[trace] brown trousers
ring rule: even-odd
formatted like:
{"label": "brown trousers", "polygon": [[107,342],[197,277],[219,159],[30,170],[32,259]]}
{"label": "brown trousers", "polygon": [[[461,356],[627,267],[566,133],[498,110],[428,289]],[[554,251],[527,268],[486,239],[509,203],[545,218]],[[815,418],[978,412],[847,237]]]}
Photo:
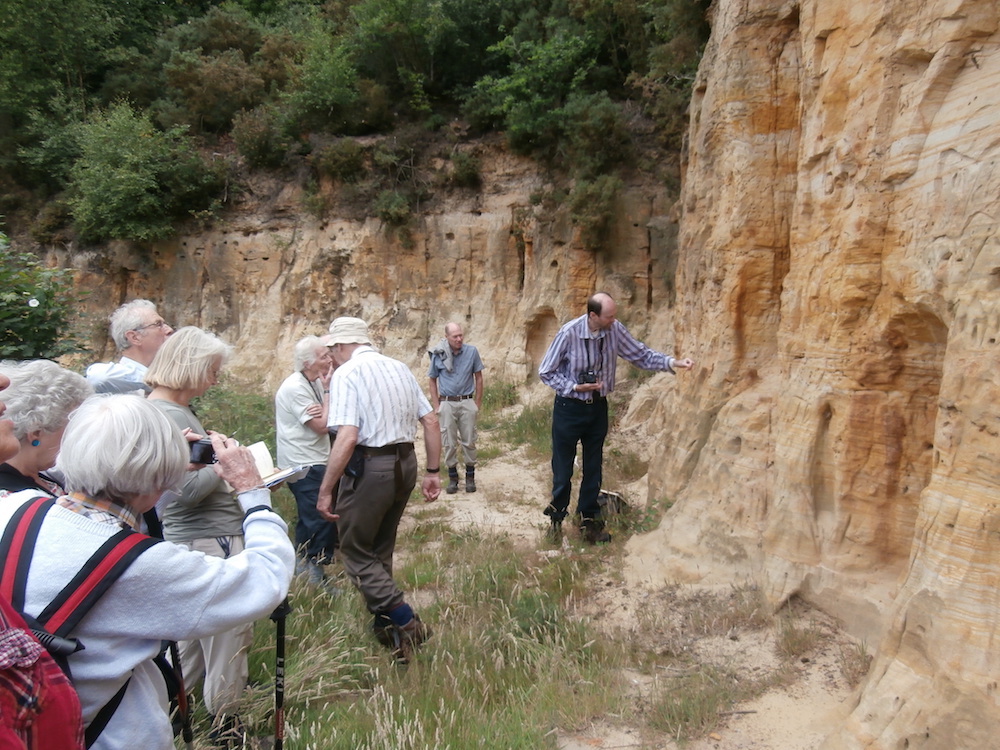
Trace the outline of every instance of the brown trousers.
{"label": "brown trousers", "polygon": [[417,479],[417,459],[411,445],[397,455],[365,456],[363,475],[359,478],[341,477],[335,511],[339,515],[338,528],[341,555],[346,573],[363,595],[368,609],[373,613],[386,613],[404,602],[404,594],[392,578],[393,560],[398,525]]}

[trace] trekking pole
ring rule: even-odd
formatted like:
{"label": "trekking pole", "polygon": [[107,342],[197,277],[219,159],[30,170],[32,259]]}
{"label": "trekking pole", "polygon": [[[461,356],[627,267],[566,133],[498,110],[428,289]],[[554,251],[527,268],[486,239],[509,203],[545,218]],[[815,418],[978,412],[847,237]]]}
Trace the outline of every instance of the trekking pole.
{"label": "trekking pole", "polygon": [[181,720],[182,729],[181,734],[187,750],[193,750],[193,735],[190,711],[186,691],[177,642],[171,641],[169,645],[171,659],[173,663],[175,676],[178,684],[178,710]]}
{"label": "trekking pole", "polygon": [[275,675],[275,735],[274,750],[282,750],[284,735],[284,688],[285,666],[285,621],[287,616],[292,610],[288,597],[270,614],[270,619],[276,623],[276,652]]}

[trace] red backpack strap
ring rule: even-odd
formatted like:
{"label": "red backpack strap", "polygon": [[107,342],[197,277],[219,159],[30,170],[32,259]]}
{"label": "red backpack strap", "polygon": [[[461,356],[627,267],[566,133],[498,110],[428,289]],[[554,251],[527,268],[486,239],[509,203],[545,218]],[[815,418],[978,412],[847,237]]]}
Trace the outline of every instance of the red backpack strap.
{"label": "red backpack strap", "polygon": [[122,530],[110,538],[92,555],[81,569],[39,615],[37,619],[49,632],[61,637],[67,637],[80,621],[139,555],[160,541],[130,530]]}
{"label": "red backpack strap", "polygon": [[[87,613],[140,554],[160,541],[127,529],[119,531],[96,550],[80,570],[34,620],[48,632],[59,637],[67,637]],[[44,517],[56,502],[50,498],[41,498],[24,504],[13,514],[0,541],[0,557],[3,561],[3,570],[0,576],[0,594],[8,599],[17,611],[23,612],[25,589],[35,543]]]}
{"label": "red backpack strap", "polygon": [[23,612],[26,581],[31,562],[31,554],[34,548],[38,533],[45,516],[55,502],[50,498],[40,497],[24,503],[13,513],[0,541],[0,558],[3,562],[3,568],[0,574],[0,595],[9,601],[16,611]]}

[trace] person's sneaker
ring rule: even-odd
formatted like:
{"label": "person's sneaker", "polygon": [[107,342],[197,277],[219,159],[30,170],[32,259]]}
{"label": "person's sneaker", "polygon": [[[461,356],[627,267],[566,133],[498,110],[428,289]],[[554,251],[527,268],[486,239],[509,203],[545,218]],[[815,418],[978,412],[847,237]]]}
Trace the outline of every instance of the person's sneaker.
{"label": "person's sneaker", "polygon": [[581,531],[584,541],[590,544],[602,544],[609,543],[612,539],[611,534],[605,530],[603,521],[594,519],[584,519],[581,525]]}
{"label": "person's sneaker", "polygon": [[420,620],[419,615],[415,615],[406,625],[395,628],[399,635],[399,641],[398,648],[394,650],[394,655],[398,663],[402,665],[409,664],[415,653],[433,634],[431,628]]}

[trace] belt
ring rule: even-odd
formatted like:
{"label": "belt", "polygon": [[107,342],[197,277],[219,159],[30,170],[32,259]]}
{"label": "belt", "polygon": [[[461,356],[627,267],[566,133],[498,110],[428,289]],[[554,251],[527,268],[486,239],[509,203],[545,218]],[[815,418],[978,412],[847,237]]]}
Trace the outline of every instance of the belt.
{"label": "belt", "polygon": [[469,395],[457,396],[441,396],[440,399],[444,401],[460,401],[474,398],[474,394],[467,394]]}
{"label": "belt", "polygon": [[584,406],[605,403],[608,399],[604,396],[594,396],[583,399],[559,396],[556,396],[556,403],[559,405],[582,405]]}
{"label": "belt", "polygon": [[403,442],[379,447],[365,446],[361,446],[362,453],[368,457],[392,455],[404,455],[413,450],[413,443]]}

